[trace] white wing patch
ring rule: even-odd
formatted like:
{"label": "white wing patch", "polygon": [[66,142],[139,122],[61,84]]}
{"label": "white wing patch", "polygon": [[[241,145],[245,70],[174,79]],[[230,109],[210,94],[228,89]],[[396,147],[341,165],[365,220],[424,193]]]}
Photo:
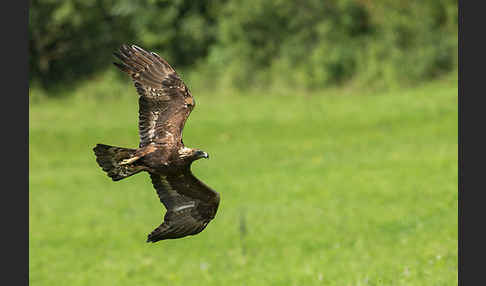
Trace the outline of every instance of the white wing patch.
{"label": "white wing patch", "polygon": [[191,208],[195,206],[195,202],[193,201],[192,200],[189,204],[183,205],[173,209],[174,212],[189,208]]}
{"label": "white wing patch", "polygon": [[149,122],[150,125],[148,129],[148,136],[150,141],[152,141],[155,137],[155,126],[157,121],[160,114],[160,112],[158,111],[154,111],[153,114],[154,117],[152,121]]}

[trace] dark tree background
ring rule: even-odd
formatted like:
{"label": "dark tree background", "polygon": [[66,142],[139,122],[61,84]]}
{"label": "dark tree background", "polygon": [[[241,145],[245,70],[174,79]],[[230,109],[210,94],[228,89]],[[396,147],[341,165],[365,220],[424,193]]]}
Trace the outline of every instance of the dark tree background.
{"label": "dark tree background", "polygon": [[457,68],[457,1],[445,0],[420,1],[416,0],[337,0],[333,1],[313,0],[300,1],[268,0],[211,0],[207,1],[163,0],[132,1],[128,0],[32,0],[30,7],[29,37],[30,63],[30,80],[46,88],[60,84],[73,84],[109,68],[113,59],[109,56],[121,43],[134,43],[159,53],[177,68],[197,71],[218,83],[229,83],[238,89],[272,83],[309,88],[319,88],[347,83],[354,80],[369,85],[391,82],[406,84],[427,81]]}

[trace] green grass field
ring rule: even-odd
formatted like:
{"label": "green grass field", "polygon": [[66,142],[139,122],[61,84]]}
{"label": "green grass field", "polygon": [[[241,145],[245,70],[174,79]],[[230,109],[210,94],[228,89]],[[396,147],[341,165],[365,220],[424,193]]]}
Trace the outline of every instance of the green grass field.
{"label": "green grass field", "polygon": [[30,285],[281,285],[457,285],[457,239],[458,235],[457,152],[457,81],[443,80],[412,89],[377,93],[340,90],[301,95],[225,94],[193,93],[198,104],[186,124],[183,138],[186,145],[203,149],[210,154],[210,159],[197,161],[192,170],[202,180],[219,192],[222,199],[217,216],[202,233],[196,236],[150,244],[145,243],[146,235],[161,223],[164,211],[146,173],[113,183],[97,165],[92,150],[96,143],[130,147],[138,146],[137,95],[128,79],[111,93],[106,88],[88,87],[71,91],[75,94],[67,99],[44,100],[30,104],[29,151]]}

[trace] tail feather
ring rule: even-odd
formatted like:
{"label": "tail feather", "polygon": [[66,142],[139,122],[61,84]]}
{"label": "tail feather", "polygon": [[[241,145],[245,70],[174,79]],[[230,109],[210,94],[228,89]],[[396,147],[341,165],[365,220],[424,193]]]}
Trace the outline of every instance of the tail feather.
{"label": "tail feather", "polygon": [[136,149],[132,149],[112,146],[101,144],[97,144],[93,149],[96,156],[96,160],[99,165],[107,174],[114,181],[118,181],[138,173],[144,170],[144,166],[139,165],[135,162],[131,164],[123,165],[119,165],[123,160],[131,157],[136,151]]}

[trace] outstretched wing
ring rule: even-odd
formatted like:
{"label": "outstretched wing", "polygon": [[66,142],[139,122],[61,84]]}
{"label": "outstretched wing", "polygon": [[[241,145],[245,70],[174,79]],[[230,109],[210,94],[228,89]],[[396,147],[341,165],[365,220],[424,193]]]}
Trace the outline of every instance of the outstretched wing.
{"label": "outstretched wing", "polygon": [[179,238],[190,235],[194,235],[202,231],[214,217],[217,211],[219,204],[219,194],[211,189],[192,175],[189,169],[187,172],[171,176],[166,176],[151,174],[152,183],[162,203],[166,207],[167,211],[164,217],[164,222],[148,235],[147,242],[155,242],[161,240]]}
{"label": "outstretched wing", "polygon": [[189,90],[173,68],[163,58],[152,52],[148,52],[134,45],[130,46],[124,44],[115,55],[123,63],[113,63],[120,69],[129,74],[133,81],[139,95],[139,120],[140,148],[151,143],[165,144],[170,143],[182,142],[182,130],[186,120],[195,105],[195,102]]}

